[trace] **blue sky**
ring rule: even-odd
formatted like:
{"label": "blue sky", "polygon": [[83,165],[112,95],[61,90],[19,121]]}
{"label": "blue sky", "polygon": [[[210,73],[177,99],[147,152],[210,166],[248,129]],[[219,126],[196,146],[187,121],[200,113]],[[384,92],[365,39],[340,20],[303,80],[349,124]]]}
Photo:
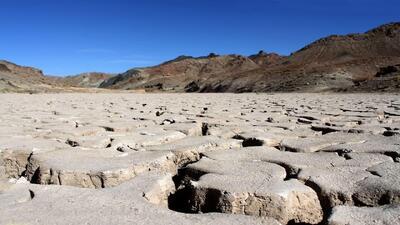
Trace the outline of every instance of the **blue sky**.
{"label": "blue sky", "polygon": [[331,34],[340,34],[363,32],[381,24],[389,22],[400,21],[400,1],[395,0],[185,0],[13,0],[0,0],[0,59],[5,59],[19,64],[37,67],[44,70],[47,75],[68,75],[91,71],[114,72],[122,72],[130,68],[157,64],[184,54],[196,56],[205,55],[211,52],[222,54],[234,53],[248,55],[255,53],[262,49],[268,52],[276,52],[282,54],[288,54],[321,37]]}

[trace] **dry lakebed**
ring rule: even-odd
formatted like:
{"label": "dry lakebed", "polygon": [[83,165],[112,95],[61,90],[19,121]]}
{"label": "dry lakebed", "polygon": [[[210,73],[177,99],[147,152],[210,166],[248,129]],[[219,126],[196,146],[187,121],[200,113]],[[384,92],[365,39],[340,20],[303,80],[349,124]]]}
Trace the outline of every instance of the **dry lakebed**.
{"label": "dry lakebed", "polygon": [[369,224],[400,224],[400,95],[392,94],[178,94],[152,94],[109,93],[105,94],[0,94],[0,224],[175,224],[230,224],[267,224],[271,225],[300,224],[356,225]]}

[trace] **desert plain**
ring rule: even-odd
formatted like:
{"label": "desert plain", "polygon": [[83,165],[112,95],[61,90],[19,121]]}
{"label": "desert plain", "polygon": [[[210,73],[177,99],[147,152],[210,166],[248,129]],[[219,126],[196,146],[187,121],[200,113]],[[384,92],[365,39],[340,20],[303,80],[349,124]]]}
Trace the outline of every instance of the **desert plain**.
{"label": "desert plain", "polygon": [[330,93],[306,94],[302,93],[280,94],[192,94],[74,93],[70,94],[1,94],[0,115],[0,224],[215,224],[327,224],[331,225],[362,224],[400,224],[400,96],[396,94],[334,94]]}

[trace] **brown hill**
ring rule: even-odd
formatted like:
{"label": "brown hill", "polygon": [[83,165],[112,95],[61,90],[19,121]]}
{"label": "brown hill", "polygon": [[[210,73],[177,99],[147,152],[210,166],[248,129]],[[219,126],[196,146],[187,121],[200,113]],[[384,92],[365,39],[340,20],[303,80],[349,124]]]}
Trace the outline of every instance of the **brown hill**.
{"label": "brown hill", "polygon": [[271,65],[279,63],[286,59],[286,57],[280,55],[275,53],[267,53],[261,50],[258,54],[253,55],[249,56],[250,59],[259,65]]}
{"label": "brown hill", "polygon": [[113,74],[104,73],[96,72],[87,72],[89,73],[84,73],[73,76],[61,77],[57,79],[59,83],[65,86],[77,87],[86,88],[94,88],[98,87],[101,83],[110,78],[114,76]]}
{"label": "brown hill", "polygon": [[363,34],[353,34],[341,36],[339,35],[335,35],[323,38],[309,45],[298,51],[290,57],[290,61],[301,63],[339,63],[353,60],[363,58],[388,57],[399,57],[400,53],[400,23],[393,23],[384,25],[369,31]]}
{"label": "brown hill", "polygon": [[[294,53],[280,64],[266,68],[261,71],[250,71],[244,76],[259,75],[254,80],[269,82],[265,87],[259,86],[255,87],[256,90],[289,91],[301,90],[308,91],[320,91],[325,90],[342,91],[340,90],[352,91],[355,86],[363,85],[363,81],[378,80],[381,78],[376,78],[376,74],[383,68],[400,63],[400,23],[391,23],[379,27],[362,34],[336,35],[321,39],[309,45]],[[393,77],[393,81],[391,89],[399,84],[397,78]]]}
{"label": "brown hill", "polygon": [[43,75],[42,71],[38,69],[32,67],[20,66],[11,62],[3,60],[0,60],[0,72],[14,74],[19,76],[30,77],[42,77]]}
{"label": "brown hill", "polygon": [[[400,23],[393,23],[384,25],[361,34],[335,35],[320,39],[287,57],[262,52],[248,57],[237,55],[218,56],[212,53],[207,57],[192,58],[185,55],[157,66],[141,69],[134,69],[105,81],[99,86],[105,88],[161,90],[212,92],[282,91],[348,91],[359,90],[361,86],[372,80],[379,83],[382,78],[376,76],[381,69],[390,66],[400,64]],[[378,89],[398,90],[399,80],[396,76],[391,76],[384,86]]]}
{"label": "brown hill", "polygon": [[143,89],[154,90],[193,91],[199,91],[196,83],[203,84],[211,77],[216,76],[220,77],[228,74],[247,71],[258,68],[260,67],[249,58],[238,55],[231,55],[219,56],[211,53],[209,56],[196,58],[184,56],[178,57],[178,58],[153,67],[130,70],[107,80],[99,86],[104,88],[125,89]]}
{"label": "brown hill", "polygon": [[152,67],[131,69],[126,72],[115,76],[103,73],[87,73],[63,78],[44,76],[41,70],[30,67],[21,66],[5,61],[0,61],[0,92],[27,92],[82,91],[86,88],[97,87],[112,89],[129,90],[188,92],[269,92],[276,91],[285,92],[300,91],[304,92],[337,91],[400,91],[400,23],[391,23],[376,28],[361,34],[333,35],[316,41],[289,56],[283,56],[273,53],[266,53],[262,51],[249,57],[238,55],[217,55],[213,53],[203,57],[180,56],[177,58]]}
{"label": "brown hill", "polygon": [[44,76],[41,70],[31,67],[22,66],[6,61],[0,61],[0,93],[9,92],[34,93],[45,92],[99,92],[99,91],[103,92],[106,90],[82,88],[75,88],[80,85],[94,86],[97,85],[110,76],[105,74],[97,73],[84,74],[79,76],[63,78],[59,77]]}
{"label": "brown hill", "polygon": [[20,66],[16,64],[6,61],[0,59],[0,92],[36,92],[39,90],[45,90],[50,88],[53,84],[51,80],[44,76],[41,70],[31,67]]}

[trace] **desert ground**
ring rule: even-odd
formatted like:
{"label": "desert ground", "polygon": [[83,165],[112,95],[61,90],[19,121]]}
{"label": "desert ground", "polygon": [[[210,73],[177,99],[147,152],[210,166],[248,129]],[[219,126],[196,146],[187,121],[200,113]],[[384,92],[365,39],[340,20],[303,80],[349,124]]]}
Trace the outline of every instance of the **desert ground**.
{"label": "desert ground", "polygon": [[190,94],[73,93],[67,94],[0,94],[0,224],[202,224],[267,224],[271,225],[300,224],[358,225],[365,224],[400,224],[400,96],[395,94]]}

